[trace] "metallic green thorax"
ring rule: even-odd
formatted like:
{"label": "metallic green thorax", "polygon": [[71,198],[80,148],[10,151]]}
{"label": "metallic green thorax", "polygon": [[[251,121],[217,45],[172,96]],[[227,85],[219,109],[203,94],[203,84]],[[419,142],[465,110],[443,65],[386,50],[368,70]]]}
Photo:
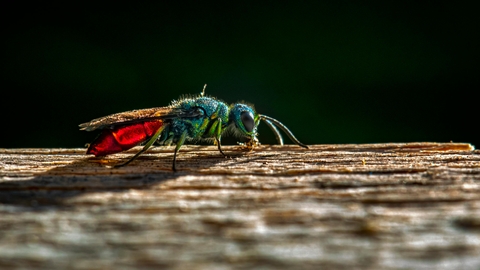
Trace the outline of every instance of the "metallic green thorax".
{"label": "metallic green thorax", "polygon": [[229,109],[226,104],[215,99],[201,96],[193,99],[188,98],[173,103],[171,106],[176,108],[180,108],[186,112],[197,111],[201,115],[193,118],[181,118],[173,119],[167,131],[161,136],[173,137],[173,143],[177,142],[180,135],[186,132],[187,140],[197,140],[203,138],[212,138],[219,137],[228,125],[228,115]]}
{"label": "metallic green thorax", "polygon": [[229,106],[223,102],[211,97],[207,97],[202,94],[198,97],[188,98],[173,102],[169,107],[177,111],[180,110],[182,116],[164,119],[165,125],[151,137],[140,152],[126,162],[115,166],[116,167],[128,164],[145,151],[154,143],[162,145],[176,144],[173,163],[174,172],[177,152],[186,141],[196,141],[204,139],[214,140],[217,145],[220,152],[225,155],[221,148],[221,137],[225,130],[232,130],[236,136],[245,137],[248,139],[247,145],[252,147],[258,144],[257,135],[257,129],[261,119],[272,129],[275,134],[279,143],[283,145],[283,140],[276,126],[282,130],[298,145],[307,148],[307,146],[299,142],[293,135],[288,128],[278,121],[268,116],[257,114],[252,106],[244,104],[233,104]]}

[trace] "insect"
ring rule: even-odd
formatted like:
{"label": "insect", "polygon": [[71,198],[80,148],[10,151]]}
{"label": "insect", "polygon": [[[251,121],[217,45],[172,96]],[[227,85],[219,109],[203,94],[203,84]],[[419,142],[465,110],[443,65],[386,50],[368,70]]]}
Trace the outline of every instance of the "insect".
{"label": "insect", "polygon": [[204,139],[213,140],[221,154],[226,156],[221,148],[221,138],[225,131],[230,130],[236,135],[246,137],[248,141],[245,145],[251,148],[259,144],[257,137],[257,129],[261,119],[273,131],[279,144],[283,146],[283,139],[277,127],[283,131],[296,144],[305,148],[309,148],[299,141],[287,127],[277,120],[268,116],[256,113],[252,106],[240,103],[229,105],[215,98],[205,96],[205,86],[200,96],[183,98],[177,101],[173,101],[170,106],[136,110],[118,113],[95,119],[79,125],[81,130],[89,131],[102,130],[101,134],[88,146],[87,153],[97,156],[104,156],[124,151],[144,143],[143,149],[126,161],[113,166],[118,167],[126,165],[146,151],[155,143],[166,146],[176,144],[173,159],[172,170],[176,172],[176,160],[177,154],[183,144],[187,141],[196,141]]}

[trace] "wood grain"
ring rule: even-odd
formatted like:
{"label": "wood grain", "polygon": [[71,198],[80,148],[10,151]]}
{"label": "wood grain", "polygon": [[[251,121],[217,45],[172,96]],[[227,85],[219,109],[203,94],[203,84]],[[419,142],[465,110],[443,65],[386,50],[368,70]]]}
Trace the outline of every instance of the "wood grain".
{"label": "wood grain", "polygon": [[244,269],[336,269],[340,268],[363,269],[480,269],[480,153],[469,144],[455,143],[398,143],[392,144],[338,145],[315,145],[306,150],[297,146],[262,146],[248,153],[236,146],[223,147],[231,158],[223,158],[215,146],[185,146],[177,159],[177,173],[170,171],[174,147],[154,148],[125,168],[111,169],[106,166],[126,159],[141,148],[103,159],[84,156],[84,149],[0,149],[0,268],[79,269],[103,268],[146,269],[228,269],[233,268]]}

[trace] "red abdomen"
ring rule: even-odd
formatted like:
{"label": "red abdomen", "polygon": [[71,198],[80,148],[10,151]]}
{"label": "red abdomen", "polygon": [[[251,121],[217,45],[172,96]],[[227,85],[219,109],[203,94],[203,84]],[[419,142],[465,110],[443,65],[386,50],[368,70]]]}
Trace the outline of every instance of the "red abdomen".
{"label": "red abdomen", "polygon": [[88,147],[87,154],[92,154],[96,156],[103,156],[116,153],[127,150],[145,141],[155,134],[155,133],[164,123],[160,119],[155,121],[149,121],[141,123],[137,123],[125,126],[119,126],[112,129],[104,129],[100,136],[96,138],[94,142]]}

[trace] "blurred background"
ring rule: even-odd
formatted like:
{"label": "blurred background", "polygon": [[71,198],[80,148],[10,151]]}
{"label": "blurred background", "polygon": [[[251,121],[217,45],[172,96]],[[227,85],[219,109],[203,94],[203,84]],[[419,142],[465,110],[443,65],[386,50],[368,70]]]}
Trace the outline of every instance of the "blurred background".
{"label": "blurred background", "polygon": [[[230,103],[243,100],[254,104],[258,112],[276,118],[288,126],[301,141],[307,144],[434,141],[439,142],[468,142],[480,147],[480,137],[473,130],[477,124],[478,104],[474,95],[480,89],[478,72],[479,54],[478,36],[480,32],[477,10],[472,7],[450,2],[431,2],[367,4],[354,1],[316,2],[286,5],[271,1],[252,4],[232,2],[214,5],[205,2],[168,4],[161,3],[124,6],[109,4],[69,4],[65,6],[4,1],[0,6],[4,21],[2,29],[2,105],[0,111],[3,117],[0,148],[30,147],[82,147],[99,133],[79,131],[78,124],[113,113],[135,109],[164,106],[183,95],[200,93],[204,84],[208,83],[207,94]],[[260,130],[260,141],[265,144],[276,143],[273,135],[264,124]]]}

